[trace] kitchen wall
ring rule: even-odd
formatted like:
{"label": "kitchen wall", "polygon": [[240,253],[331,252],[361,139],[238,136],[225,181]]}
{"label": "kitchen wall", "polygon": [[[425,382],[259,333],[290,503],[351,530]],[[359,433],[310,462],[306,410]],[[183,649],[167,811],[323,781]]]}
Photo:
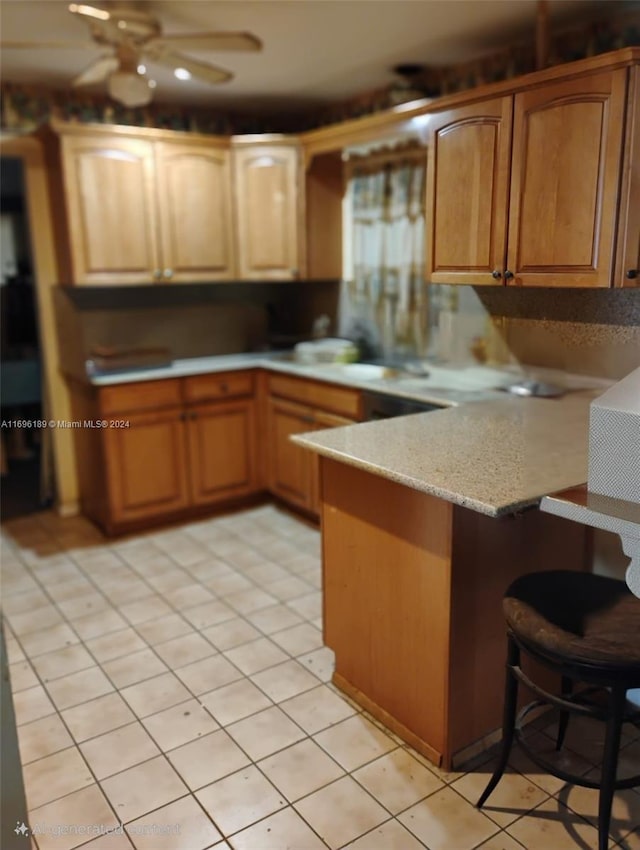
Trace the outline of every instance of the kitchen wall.
{"label": "kitchen wall", "polygon": [[283,283],[241,283],[159,285],[120,287],[57,287],[54,297],[63,372],[81,377],[85,374],[85,361],[96,346],[120,349],[143,348],[166,348],[174,359],[264,350],[268,348],[289,347],[297,340],[310,337],[313,320],[324,312],[335,323],[338,287],[337,281],[298,281]]}
{"label": "kitchen wall", "polygon": [[[395,348],[396,355],[420,357],[457,365],[484,363],[493,366],[516,364],[561,369],[572,373],[619,379],[640,365],[640,289],[588,290],[426,285],[424,297],[415,302],[411,325],[415,330],[411,337],[396,335]],[[348,286],[343,286],[341,301],[341,328],[345,334],[362,333],[373,346],[381,350],[383,337],[390,323],[384,321],[385,313],[372,304],[353,303]]]}

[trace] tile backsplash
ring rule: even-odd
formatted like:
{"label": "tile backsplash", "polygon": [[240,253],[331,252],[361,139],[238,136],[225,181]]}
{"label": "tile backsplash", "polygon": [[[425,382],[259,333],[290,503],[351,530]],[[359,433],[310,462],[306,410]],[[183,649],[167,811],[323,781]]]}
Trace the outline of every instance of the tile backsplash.
{"label": "tile backsplash", "polygon": [[[412,324],[421,330],[407,348],[405,339],[396,338],[396,352],[458,365],[481,362],[491,365],[516,364],[558,369],[577,374],[586,374],[614,380],[622,377],[640,365],[640,289],[610,290],[452,286],[425,284],[425,295],[416,306]],[[349,288],[344,286],[341,304],[341,326],[347,335],[350,327],[365,325],[370,339],[381,349],[384,332],[376,305],[359,304],[349,300]]]}
{"label": "tile backsplash", "polygon": [[615,380],[621,378],[640,365],[640,289],[585,290],[560,289],[536,289],[474,290],[480,302],[500,331],[511,356],[521,364],[561,369],[575,374],[587,374]]}

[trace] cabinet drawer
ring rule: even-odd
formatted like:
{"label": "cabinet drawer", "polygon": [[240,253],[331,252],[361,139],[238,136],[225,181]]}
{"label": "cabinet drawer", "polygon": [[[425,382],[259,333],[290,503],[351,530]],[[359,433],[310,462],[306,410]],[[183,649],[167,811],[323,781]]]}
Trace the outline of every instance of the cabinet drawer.
{"label": "cabinet drawer", "polygon": [[288,398],[301,403],[333,412],[356,420],[360,418],[360,395],[359,391],[330,384],[282,376],[271,376],[269,382],[269,390],[272,395]]}
{"label": "cabinet drawer", "polygon": [[177,405],[181,404],[180,384],[178,379],[136,382],[114,386],[100,388],[99,401],[100,411],[104,415],[134,411],[140,411]]}
{"label": "cabinet drawer", "polygon": [[254,379],[253,372],[229,372],[192,376],[185,378],[183,382],[184,398],[186,402],[193,402],[214,399],[252,395],[254,390]]}

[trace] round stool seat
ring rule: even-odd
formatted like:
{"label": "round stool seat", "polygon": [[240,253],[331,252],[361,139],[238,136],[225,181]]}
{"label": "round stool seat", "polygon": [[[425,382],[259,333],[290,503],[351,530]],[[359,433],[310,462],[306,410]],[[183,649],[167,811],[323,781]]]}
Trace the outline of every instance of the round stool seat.
{"label": "round stool seat", "polygon": [[567,661],[614,668],[619,673],[640,669],[640,599],[634,596],[623,581],[589,573],[557,570],[524,575],[513,582],[507,590],[503,602],[504,615],[509,626],[516,636],[542,651],[561,657]]}

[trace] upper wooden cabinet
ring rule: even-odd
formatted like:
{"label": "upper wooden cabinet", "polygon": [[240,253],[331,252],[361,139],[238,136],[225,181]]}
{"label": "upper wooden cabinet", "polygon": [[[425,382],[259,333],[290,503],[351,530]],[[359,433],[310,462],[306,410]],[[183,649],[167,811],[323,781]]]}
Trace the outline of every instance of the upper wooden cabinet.
{"label": "upper wooden cabinet", "polygon": [[109,284],[114,283],[142,283],[151,280],[155,270],[159,268],[156,200],[155,196],[153,147],[151,142],[129,138],[83,135],[62,136],[62,165],[68,223],[68,234],[72,276],[75,283]]}
{"label": "upper wooden cabinet", "polygon": [[204,281],[230,278],[234,275],[233,234],[231,211],[231,187],[229,153],[226,148],[213,146],[209,143],[194,145],[190,143],[160,142],[155,145],[158,203],[162,252],[163,276],[176,280]]}
{"label": "upper wooden cabinet", "polygon": [[427,182],[427,277],[433,283],[489,284],[496,282],[493,273],[504,268],[506,246],[512,118],[512,97],[503,97],[436,114],[431,118]]}
{"label": "upper wooden cabinet", "polygon": [[68,233],[72,280],[79,284],[133,284],[154,281],[203,281],[233,277],[229,155],[226,144],[198,137],[181,142],[139,139],[111,132],[74,132],[61,134],[62,177],[68,218]]}
{"label": "upper wooden cabinet", "polygon": [[232,155],[233,159],[239,276],[243,279],[272,279],[279,280],[294,279],[301,276],[303,263],[301,240],[302,236],[303,198],[302,162],[299,144],[294,139],[266,144],[261,142],[244,141],[239,137],[233,143]]}
{"label": "upper wooden cabinet", "polygon": [[607,287],[613,283],[615,234],[626,99],[626,70],[620,69],[555,84],[515,95],[514,127],[508,245],[506,269],[514,275],[507,283],[542,286]]}
{"label": "upper wooden cabinet", "polygon": [[[461,283],[530,286],[605,287],[624,284],[622,272],[617,268],[615,250],[619,231],[626,230],[631,196],[639,192],[628,187],[634,168],[623,169],[625,117],[638,108],[627,88],[628,69],[622,68],[552,82],[509,95],[439,113],[432,117],[427,189],[427,279],[436,283]],[[620,198],[627,198],[627,212],[619,205]],[[638,246],[638,233],[626,240]]]}

